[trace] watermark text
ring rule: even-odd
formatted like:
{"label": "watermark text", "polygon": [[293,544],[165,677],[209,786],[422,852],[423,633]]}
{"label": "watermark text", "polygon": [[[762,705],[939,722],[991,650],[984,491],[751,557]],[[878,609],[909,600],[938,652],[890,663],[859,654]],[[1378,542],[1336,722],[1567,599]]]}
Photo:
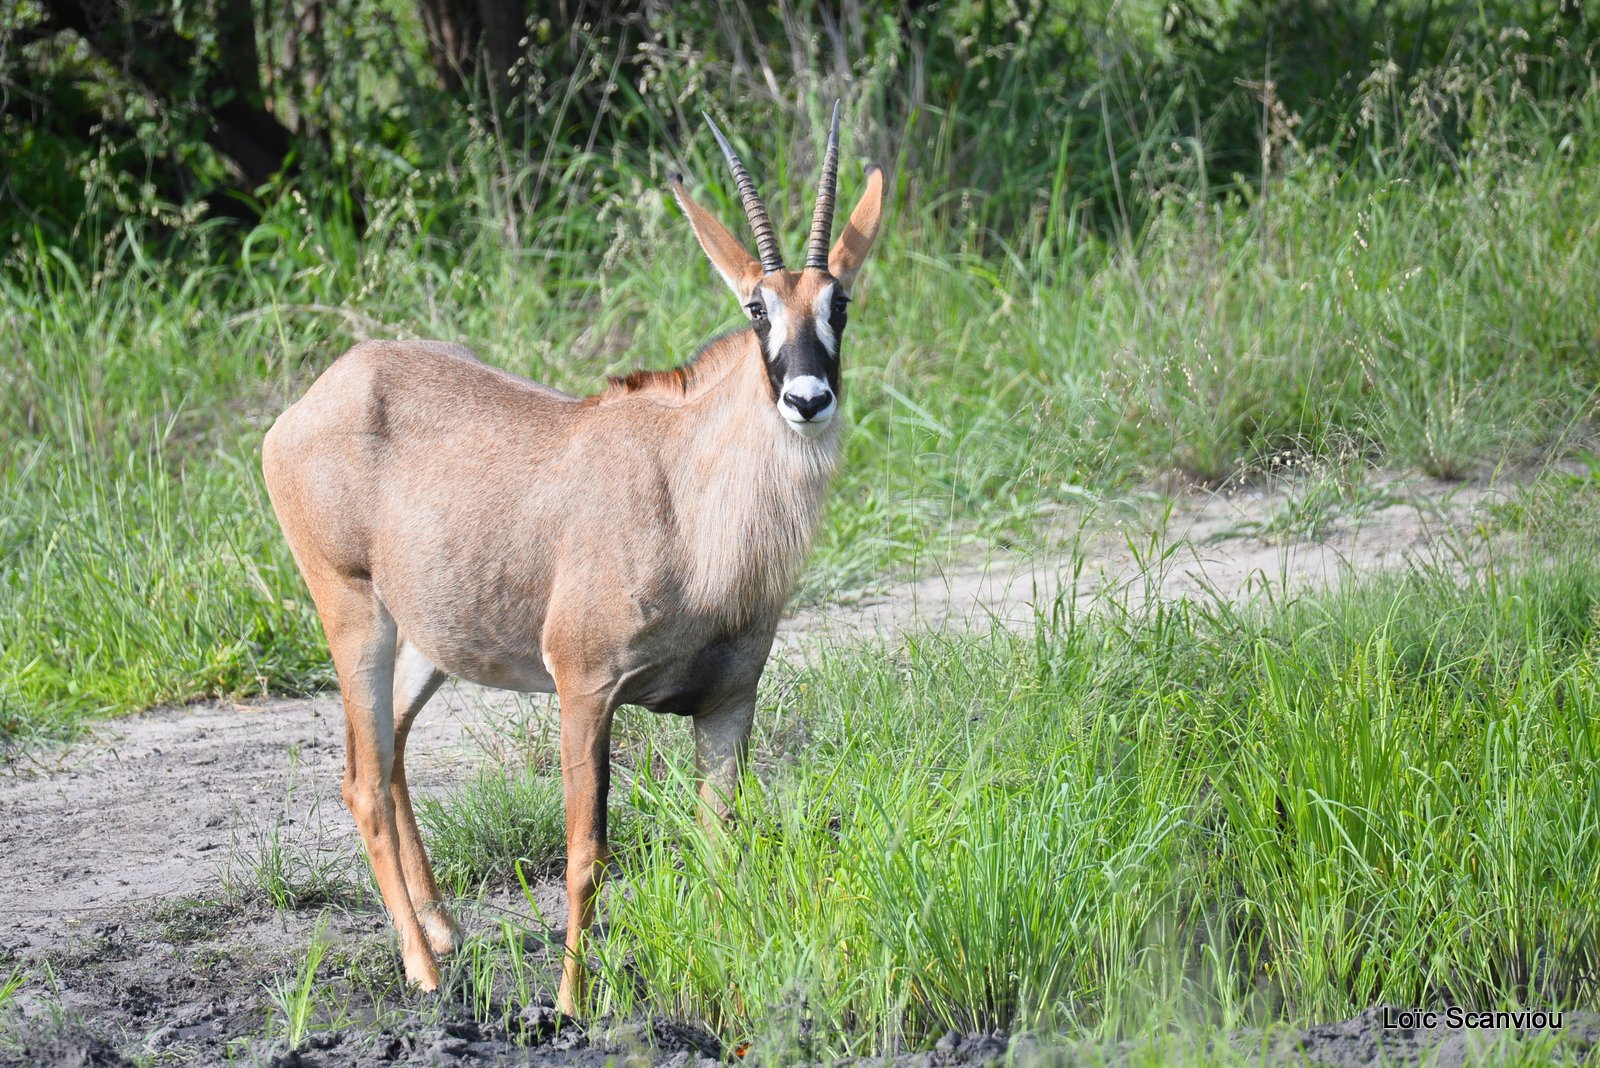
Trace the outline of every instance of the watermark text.
{"label": "watermark text", "polygon": [[1382,1012],[1382,1026],[1387,1029],[1434,1029],[1440,1027],[1465,1030],[1515,1028],[1521,1030],[1560,1030],[1563,1026],[1563,1014],[1561,1010],[1476,1011],[1455,1006],[1439,1010],[1403,1009],[1385,1006]]}

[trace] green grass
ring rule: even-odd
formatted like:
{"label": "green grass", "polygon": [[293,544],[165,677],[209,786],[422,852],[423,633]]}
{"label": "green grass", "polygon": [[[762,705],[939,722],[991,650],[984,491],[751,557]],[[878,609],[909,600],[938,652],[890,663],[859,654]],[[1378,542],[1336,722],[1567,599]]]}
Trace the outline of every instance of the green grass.
{"label": "green grass", "polygon": [[[313,785],[300,781],[298,748],[291,748],[289,759],[290,772],[281,809],[265,818],[235,828],[221,878],[225,899],[230,906],[256,899],[282,911],[357,904],[364,899],[376,900],[375,888],[359,842],[352,842],[347,816],[341,808],[334,816],[340,828],[329,841],[324,830],[321,806]],[[311,800],[304,808],[294,803],[297,790],[310,790]]]}
{"label": "green grass", "polygon": [[[307,954],[293,975],[276,977],[270,984],[263,984],[277,1012],[271,1028],[281,1035],[286,1052],[293,1053],[305,1040],[318,1016],[321,988],[316,975],[330,946],[324,935],[324,925],[320,920],[310,939]],[[347,1021],[339,1011],[328,1025],[335,1028]]]}
{"label": "green grass", "polygon": [[[608,885],[595,942],[594,1028],[646,1014],[693,1022],[775,1064],[929,1048],[946,1030],[1006,1033],[1121,1063],[1250,1064],[1252,1028],[1265,1036],[1354,1015],[1374,1005],[1600,1010],[1600,671],[1600,569],[1586,543],[1600,512],[1600,481],[1556,472],[1495,508],[1479,531],[1413,570],[1308,597],[1235,606],[1205,598],[1163,603],[1127,590],[1083,613],[1068,596],[1042,613],[1030,633],[916,634],[897,646],[827,647],[769,684],[736,822],[715,840],[698,832],[689,731],[652,722],[618,773],[611,802],[621,876]],[[545,767],[489,771],[423,807],[427,838],[442,876],[470,897],[485,882],[557,872],[561,855],[559,780]],[[474,932],[450,968],[446,999],[458,1010],[499,1025],[554,987],[557,955],[527,952],[551,933],[504,923]],[[1483,1063],[1546,1064],[1578,1053],[1558,1035],[1482,1051]]]}
{"label": "green grass", "polygon": [[251,831],[244,842],[235,845],[223,877],[224,888],[234,902],[256,898],[279,910],[296,910],[332,905],[347,905],[360,901],[367,892],[364,861],[344,850],[331,856],[314,842],[305,841],[291,830],[292,821],[276,819]]}
{"label": "green grass", "polygon": [[1374,1004],[1598,1007],[1591,977],[1600,961],[1600,709],[1600,568],[1584,555],[1514,567],[1498,564],[1458,576],[1428,570],[1258,612],[1175,603],[1110,618],[1042,617],[1036,634],[916,638],[888,657],[873,647],[828,653],[779,713],[811,724],[811,743],[762,782],[750,781],[728,840],[710,844],[694,832],[687,746],[661,774],[637,778],[629,799],[658,830],[621,854],[627,890],[609,896],[600,1011],[649,1011],[701,1020],[732,1041],[751,1039],[782,1060],[926,1047],[947,1029],[1029,1031],[1085,1040],[1343,1018]]}
{"label": "green grass", "polygon": [[[554,718],[549,709],[533,712],[540,725],[534,729],[523,706],[505,721],[506,734],[475,739],[487,749],[485,765],[473,776],[436,794],[418,794],[413,801],[435,875],[446,894],[469,896],[489,887],[509,887],[561,874],[566,864],[566,828]],[[660,768],[679,734],[677,717],[661,717],[632,707],[618,712],[612,738],[613,804],[607,818],[611,842],[626,847],[658,832],[634,807],[616,801],[631,794],[635,780]]]}
{"label": "green grass", "polygon": [[[1207,202],[1194,175],[1161,187],[1163,209],[1138,237],[1109,243],[1079,229],[1065,207],[1049,242],[991,251],[940,228],[935,210],[898,200],[863,280],[846,346],[847,461],[800,596],[811,601],[879,577],[927,554],[1000,538],[1027,545],[1060,506],[1171,472],[1205,483],[1351,456],[1448,476],[1555,455],[1589,436],[1600,324],[1591,295],[1600,287],[1600,157],[1561,142],[1514,154],[1490,146],[1449,174],[1405,164],[1350,169],[1312,153],[1259,196]],[[40,248],[13,254],[0,276],[0,620],[0,737],[69,732],[82,717],[223,693],[305,690],[331,682],[319,627],[266,504],[257,467],[260,437],[271,421],[354,337],[352,330],[464,340],[495,364],[581,393],[599,388],[605,371],[679,363],[737,317],[673,208],[650,185],[595,193],[619,221],[605,252],[542,257],[510,249],[497,232],[463,237],[447,271],[436,257],[425,195],[413,182],[376,201],[366,237],[286,204],[259,229],[239,262],[224,267],[159,261],[129,228],[90,270]],[[1591,93],[1572,106],[1585,116],[1599,98]],[[702,175],[720,174],[699,144]]]}
{"label": "green grass", "polygon": [[565,829],[560,774],[508,773],[496,768],[485,768],[473,779],[438,797],[422,795],[415,799],[416,812],[437,880],[447,894],[468,895],[487,883],[509,883],[520,866],[530,879],[565,869]]}
{"label": "green grass", "polygon": [[27,981],[29,977],[27,971],[19,965],[13,968],[10,972],[0,983],[0,1013],[5,1013],[15,995]]}

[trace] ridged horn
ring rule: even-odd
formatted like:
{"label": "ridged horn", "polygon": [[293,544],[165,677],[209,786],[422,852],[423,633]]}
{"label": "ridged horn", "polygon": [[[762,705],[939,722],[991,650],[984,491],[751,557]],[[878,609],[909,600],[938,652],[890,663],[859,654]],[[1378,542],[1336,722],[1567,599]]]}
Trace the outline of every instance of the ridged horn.
{"label": "ridged horn", "polygon": [[823,162],[805,266],[809,268],[827,268],[836,193],[839,148],[840,102],[836,99],[832,115],[831,127]]}
{"label": "ridged horn", "polygon": [[768,273],[783,269],[782,255],[769,217],[751,179],[726,138],[709,115],[703,112],[703,116],[710,127],[723,153],[735,179],[745,211],[755,236],[763,272]]}

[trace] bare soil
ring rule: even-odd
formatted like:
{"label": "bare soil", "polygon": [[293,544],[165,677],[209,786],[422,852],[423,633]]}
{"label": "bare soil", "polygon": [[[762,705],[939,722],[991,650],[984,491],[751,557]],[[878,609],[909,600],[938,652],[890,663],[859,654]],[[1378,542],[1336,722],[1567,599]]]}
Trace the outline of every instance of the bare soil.
{"label": "bare soil", "polygon": [[[341,807],[342,716],[336,694],[160,710],[102,724],[78,744],[0,766],[0,883],[8,890],[0,936],[0,982],[18,964],[33,977],[11,1004],[0,1064],[269,1063],[277,1065],[723,1063],[734,1053],[694,1025],[664,1020],[624,1020],[589,1031],[556,1027],[546,1001],[495,1007],[504,1025],[476,1024],[468,1006],[405,991],[386,918],[364,878],[355,833]],[[1266,490],[1184,496],[1166,513],[1122,506],[1062,528],[1056,551],[960,559],[785,621],[776,656],[802,659],[818,640],[889,639],[907,629],[1032,625],[1037,610],[1153,598],[1282,596],[1425,559],[1453,559],[1497,492],[1486,486],[1391,480],[1328,507],[1294,491]],[[1233,1044],[1271,1064],[1408,1064],[1430,1055],[1449,1065],[1481,1058],[1489,1043],[1521,1041],[1516,1032],[1387,1031],[1376,1011],[1308,1030],[1233,1036]],[[482,766],[514,719],[522,730],[545,706],[467,685],[453,685],[433,700],[412,733],[407,763],[416,793],[441,790]],[[341,1027],[316,1032],[294,1052],[273,1031],[270,986],[298,968],[319,921],[331,949],[323,973],[350,1006],[382,1004],[382,1018],[363,1020],[355,1007]],[[1030,1038],[950,1034],[935,1049],[893,1057],[895,1065],[989,1064],[1008,1056],[1059,1063],[1118,1061],[1125,1050],[1058,1050]],[[316,907],[276,910],[254,888],[247,869],[268,857],[274,833],[339,875]],[[552,880],[535,886],[531,900],[510,891],[459,905],[468,929],[495,930],[504,918],[527,930],[548,930],[566,914],[562,887]],[[1600,1019],[1567,1013],[1562,1042],[1584,1052],[1600,1040]],[[542,961],[553,992],[559,954],[530,934],[526,950]]]}

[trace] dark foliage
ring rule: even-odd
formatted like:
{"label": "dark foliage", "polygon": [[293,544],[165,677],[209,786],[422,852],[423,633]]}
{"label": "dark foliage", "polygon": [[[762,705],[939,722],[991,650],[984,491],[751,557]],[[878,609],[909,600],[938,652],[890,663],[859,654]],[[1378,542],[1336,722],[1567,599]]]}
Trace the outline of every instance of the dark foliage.
{"label": "dark foliage", "polygon": [[675,152],[700,112],[735,104],[747,125],[842,94],[874,121],[861,135],[923,183],[918,198],[949,205],[945,222],[985,235],[1043,236],[1036,231],[1065,204],[1093,226],[1137,227],[1166,168],[1203,166],[1216,193],[1261,182],[1284,153],[1329,147],[1360,160],[1380,133],[1423,120],[1446,152],[1474,136],[1466,94],[1426,91],[1424,74],[1450,69],[1532,99],[1560,100],[1587,85],[1593,68],[1594,20],[1575,0],[1175,0],[1159,15],[1130,16],[1105,0],[853,0],[768,7],[722,2],[685,8],[654,0],[417,0],[415,7],[315,0],[174,5],[147,0],[47,0],[10,9],[0,31],[0,243],[43,241],[81,251],[129,216],[146,216],[175,233],[208,216],[253,223],[263,200],[294,190],[316,204],[333,200],[360,225],[364,196],[387,160],[429,170],[445,167],[467,133],[488,131],[507,160],[545,161],[551,147],[653,173],[652,158]]}

